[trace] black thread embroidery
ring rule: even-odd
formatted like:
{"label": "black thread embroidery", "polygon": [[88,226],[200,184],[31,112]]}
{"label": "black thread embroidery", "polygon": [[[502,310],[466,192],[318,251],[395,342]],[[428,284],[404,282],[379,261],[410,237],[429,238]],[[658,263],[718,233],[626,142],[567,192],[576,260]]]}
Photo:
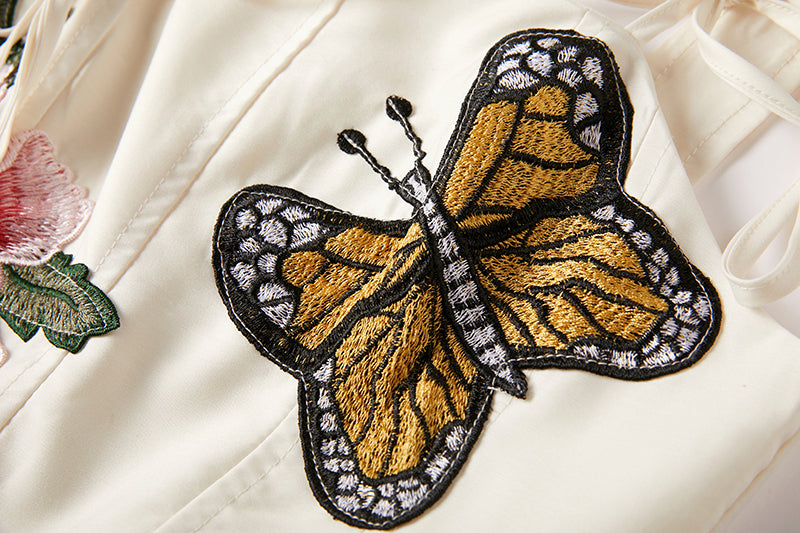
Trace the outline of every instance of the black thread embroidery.
{"label": "black thread embroidery", "polygon": [[399,180],[366,149],[366,137],[355,129],[341,132],[337,141],[344,152],[360,155],[391,189],[416,208],[410,220],[380,221],[355,216],[290,189],[260,184],[240,191],[224,205],[216,225],[212,259],[218,288],[234,323],[262,354],[299,380],[300,429],[307,476],[316,498],[335,518],[360,527],[387,529],[416,517],[440,497],[458,471],[481,430],[495,389],[524,397],[527,385],[520,368],[577,368],[632,381],[653,378],[691,365],[709,349],[719,329],[720,305],[712,284],[687,260],[656,215],[621,190],[628,162],[632,110],[611,53],[603,42],[570,31],[528,30],[507,36],[490,50],[465,102],[449,145],[434,178],[422,163],[426,152],[408,120],[412,105],[397,96],[387,99],[387,115],[402,125],[416,156],[415,168]]}

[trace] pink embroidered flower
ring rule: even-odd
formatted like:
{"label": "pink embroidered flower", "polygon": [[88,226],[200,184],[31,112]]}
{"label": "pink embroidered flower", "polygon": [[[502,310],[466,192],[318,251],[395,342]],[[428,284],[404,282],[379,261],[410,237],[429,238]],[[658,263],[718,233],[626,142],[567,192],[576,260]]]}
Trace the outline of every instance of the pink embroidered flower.
{"label": "pink embroidered flower", "polygon": [[[52,144],[42,131],[30,130],[12,136],[6,153],[0,164],[0,264],[30,265],[43,263],[79,234],[89,217],[93,205],[85,197],[85,191],[72,183],[73,173],[55,159]],[[4,279],[0,270],[0,285]]]}

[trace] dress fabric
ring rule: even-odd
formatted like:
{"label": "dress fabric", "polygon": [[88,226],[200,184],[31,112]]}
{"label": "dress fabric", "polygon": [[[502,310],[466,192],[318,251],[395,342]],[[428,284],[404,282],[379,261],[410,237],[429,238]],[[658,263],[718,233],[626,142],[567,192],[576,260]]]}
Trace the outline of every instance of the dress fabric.
{"label": "dress fabric", "polygon": [[[741,306],[734,297],[721,267],[721,253],[699,207],[682,160],[695,132],[674,129],[676,96],[662,109],[651,69],[637,41],[622,27],[576,2],[500,0],[494,2],[325,0],[254,2],[247,0],[85,0],[76,2],[67,21],[50,29],[54,53],[17,98],[13,130],[44,130],[95,206],[82,234],[64,249],[91,270],[91,281],[115,303],[121,324],[117,330],[89,340],[77,355],[55,348],[41,334],[24,343],[2,322],[0,336],[11,357],[0,369],[0,530],[12,532],[125,531],[348,531],[354,528],[332,518],[316,501],[306,478],[299,434],[296,380],[260,355],[231,322],[216,289],[211,263],[213,227],[223,203],[242,188],[260,183],[293,188],[356,215],[389,220],[408,217],[411,210],[358,160],[338,151],[336,133],[355,124],[369,132],[370,146],[398,176],[411,169],[413,157],[401,130],[384,116],[385,97],[397,93],[414,103],[413,121],[434,167],[441,157],[485,52],[504,35],[530,28],[568,29],[600,39],[612,50],[634,111],[626,192],[656,213],[689,259],[710,279],[720,296],[723,320],[717,340],[699,362],[672,375],[635,383],[567,369],[525,370],[529,390],[525,400],[496,392],[491,413],[463,468],[439,501],[397,531],[485,531],[498,528],[527,531],[709,531],[800,425],[800,342],[761,310]],[[718,165],[718,153],[699,149],[688,168],[693,178]]]}

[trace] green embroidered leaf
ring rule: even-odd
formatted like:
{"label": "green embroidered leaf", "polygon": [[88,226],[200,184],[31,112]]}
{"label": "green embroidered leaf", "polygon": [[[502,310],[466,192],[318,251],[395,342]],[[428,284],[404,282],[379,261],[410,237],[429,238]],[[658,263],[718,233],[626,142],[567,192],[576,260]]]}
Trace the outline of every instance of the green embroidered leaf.
{"label": "green embroidered leaf", "polygon": [[0,288],[0,315],[23,340],[29,340],[40,326],[49,341],[55,346],[75,353],[81,349],[89,337],[103,334],[119,327],[119,319],[114,305],[101,290],[86,280],[89,270],[84,264],[71,264],[72,256],[58,252],[45,264],[32,266],[2,265],[5,280]]}

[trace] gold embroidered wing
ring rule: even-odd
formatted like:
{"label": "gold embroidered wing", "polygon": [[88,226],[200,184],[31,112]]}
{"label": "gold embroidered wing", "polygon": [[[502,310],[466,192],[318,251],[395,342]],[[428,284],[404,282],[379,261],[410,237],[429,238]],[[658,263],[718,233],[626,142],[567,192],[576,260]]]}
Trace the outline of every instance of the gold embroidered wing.
{"label": "gold embroidered wing", "polygon": [[226,205],[218,226],[214,259],[221,293],[236,324],[262,353],[300,379],[300,423],[309,482],[322,505],[347,522],[368,527],[383,527],[413,517],[440,495],[460,466],[483,423],[491,396],[486,378],[480,375],[455,335],[452,325],[443,320],[442,297],[430,271],[430,260],[419,224],[406,222],[379,223],[357,218],[284,188],[261,186],[243,190]]}
{"label": "gold embroidered wing", "polygon": [[460,127],[439,170],[442,200],[469,247],[487,301],[496,316],[520,367],[574,367],[628,379],[644,379],[679,370],[701,357],[717,333],[719,312],[716,294],[710,283],[685,257],[654,213],[628,196],[622,188],[627,165],[632,110],[609,52],[601,42],[565,32],[538,38],[525,35],[504,42],[477,83],[459,121]]}

